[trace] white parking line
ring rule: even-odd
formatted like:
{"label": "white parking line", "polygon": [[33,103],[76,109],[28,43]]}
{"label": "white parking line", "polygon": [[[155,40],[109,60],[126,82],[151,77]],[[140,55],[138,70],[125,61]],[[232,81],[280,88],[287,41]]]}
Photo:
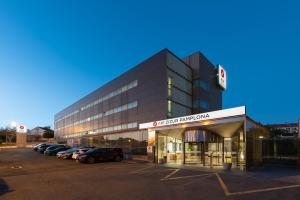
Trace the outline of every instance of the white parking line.
{"label": "white parking line", "polygon": [[215,173],[208,173],[206,174],[201,174],[195,175],[183,176],[170,178],[164,179],[160,179],[163,180],[175,180],[179,179],[192,178],[199,177],[208,176],[213,174]]}
{"label": "white parking line", "polygon": [[175,170],[160,180],[166,180],[171,176],[178,172],[180,169],[173,169]]}
{"label": "white parking line", "polygon": [[147,169],[149,169],[155,166],[152,165],[150,166],[148,166],[144,168],[136,170],[129,172],[131,174],[137,174],[146,170]]}

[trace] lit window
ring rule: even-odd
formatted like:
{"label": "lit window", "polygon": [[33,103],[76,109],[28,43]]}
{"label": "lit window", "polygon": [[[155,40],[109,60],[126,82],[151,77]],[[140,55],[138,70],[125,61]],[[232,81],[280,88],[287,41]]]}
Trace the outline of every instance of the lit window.
{"label": "lit window", "polygon": [[172,113],[172,103],[169,99],[168,101],[168,116],[171,117]]}
{"label": "lit window", "polygon": [[172,78],[170,77],[168,77],[168,97],[171,97],[172,95]]}

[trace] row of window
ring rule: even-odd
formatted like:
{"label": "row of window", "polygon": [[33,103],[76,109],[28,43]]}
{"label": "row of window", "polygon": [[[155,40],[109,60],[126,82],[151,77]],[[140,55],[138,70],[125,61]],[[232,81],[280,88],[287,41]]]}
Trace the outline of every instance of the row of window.
{"label": "row of window", "polygon": [[93,135],[97,134],[110,132],[124,130],[135,128],[139,127],[138,126],[137,122],[133,122],[131,123],[119,125],[108,127],[102,128],[87,132],[84,132],[76,133],[64,136],[64,138],[69,138],[80,137],[86,135]]}
{"label": "row of window", "polygon": [[202,100],[196,99],[198,100],[193,101],[193,108],[202,108],[208,110],[209,110],[209,103],[207,101],[203,100]]}
{"label": "row of window", "polygon": [[63,120],[73,115],[79,113],[77,112],[82,111],[94,106],[102,102],[120,94],[129,90],[137,86],[138,85],[138,81],[136,79],[128,84],[112,92],[105,96],[100,98],[95,101],[84,106],[79,109],[81,110],[77,110],[61,118],[56,121],[57,122],[61,120]]}
{"label": "row of window", "polygon": [[206,82],[202,80],[198,79],[196,80],[194,80],[193,83],[193,88],[198,88],[199,87],[205,90],[205,91],[209,91],[209,84]]}
{"label": "row of window", "polygon": [[57,131],[62,129],[67,128],[80,124],[87,122],[104,117],[110,115],[127,110],[134,108],[138,106],[138,102],[136,101],[117,107],[114,108],[105,112],[101,113],[98,114],[87,118],[82,120],[77,121],[73,123],[67,125],[63,127],[55,129],[57,130]]}

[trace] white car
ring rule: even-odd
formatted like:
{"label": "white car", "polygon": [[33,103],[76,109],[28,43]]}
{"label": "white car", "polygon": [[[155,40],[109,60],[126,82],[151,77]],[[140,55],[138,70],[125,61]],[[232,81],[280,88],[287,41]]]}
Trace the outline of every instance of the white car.
{"label": "white car", "polygon": [[77,160],[80,154],[84,153],[91,149],[92,148],[79,148],[79,149],[74,152],[73,151],[72,158],[72,159]]}
{"label": "white car", "polygon": [[61,151],[57,153],[56,156],[57,158],[61,158],[66,151]]}

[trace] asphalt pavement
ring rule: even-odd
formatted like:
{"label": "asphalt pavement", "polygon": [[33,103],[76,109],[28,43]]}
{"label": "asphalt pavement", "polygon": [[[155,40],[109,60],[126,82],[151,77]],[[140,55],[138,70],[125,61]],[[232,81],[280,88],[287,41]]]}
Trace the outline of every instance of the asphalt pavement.
{"label": "asphalt pavement", "polygon": [[[262,199],[267,200],[271,199],[278,200],[286,199],[293,200],[300,199],[300,185],[297,178],[300,173],[296,170],[288,174],[284,180],[284,175],[279,176],[281,179],[276,176],[277,170],[271,171],[268,177],[268,170],[248,173],[236,173],[196,169],[176,167],[168,167],[155,164],[132,161],[112,162],[108,162],[92,164],[82,164],[69,160],[62,160],[52,156],[45,156],[29,149],[11,149],[0,151],[0,199],[10,200],[35,199],[43,200],[78,199],[135,199],[139,200],[162,199],[187,199],[191,200],[196,199],[204,199],[208,200],[215,199],[234,199],[239,200],[253,199],[257,200]],[[286,181],[292,177],[297,180],[295,181]]]}

